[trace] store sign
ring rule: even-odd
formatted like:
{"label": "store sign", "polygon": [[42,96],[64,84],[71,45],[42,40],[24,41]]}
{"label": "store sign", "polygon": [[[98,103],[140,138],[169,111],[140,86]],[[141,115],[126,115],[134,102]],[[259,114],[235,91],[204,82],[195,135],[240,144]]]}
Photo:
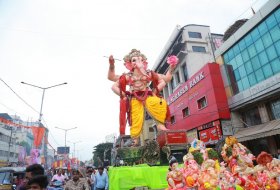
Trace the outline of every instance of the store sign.
{"label": "store sign", "polygon": [[223,120],[221,121],[222,131],[224,136],[229,136],[233,135],[233,131],[232,124],[231,120]]}
{"label": "store sign", "polygon": [[219,125],[217,126],[213,126],[215,127],[210,128],[200,131],[199,132],[199,139],[205,143],[206,145],[208,144],[212,144],[216,142],[221,139],[222,135],[221,130]]}
{"label": "store sign", "polygon": [[168,105],[169,105],[175,101],[184,94],[190,89],[194,87],[196,85],[203,79],[205,78],[204,73],[203,71],[199,73],[195,76],[191,80],[187,82],[182,86],[178,92],[177,92],[172,96],[171,97],[168,101]]}
{"label": "store sign", "polygon": [[193,141],[194,139],[198,139],[197,130],[198,129],[194,129],[187,131],[187,135],[188,143],[194,142]]}

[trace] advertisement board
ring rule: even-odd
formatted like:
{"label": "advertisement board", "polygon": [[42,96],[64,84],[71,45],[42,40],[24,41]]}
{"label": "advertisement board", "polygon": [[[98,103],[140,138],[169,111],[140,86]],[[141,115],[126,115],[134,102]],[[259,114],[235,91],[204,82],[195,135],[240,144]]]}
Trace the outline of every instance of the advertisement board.
{"label": "advertisement board", "polygon": [[69,154],[70,150],[70,147],[57,147],[57,154]]}

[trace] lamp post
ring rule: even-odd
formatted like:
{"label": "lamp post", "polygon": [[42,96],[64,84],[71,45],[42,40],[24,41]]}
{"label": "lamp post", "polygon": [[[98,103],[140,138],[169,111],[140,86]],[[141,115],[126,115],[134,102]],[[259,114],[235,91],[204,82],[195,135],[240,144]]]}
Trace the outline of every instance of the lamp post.
{"label": "lamp post", "polygon": [[65,134],[65,154],[66,152],[66,143],[67,131],[72,130],[78,128],[76,127],[67,129],[56,127],[55,128],[59,129],[64,130]]}
{"label": "lamp post", "polygon": [[[55,87],[63,85],[65,85],[68,83],[66,82],[62,83],[46,87],[41,87],[33,84],[27,83],[22,81],[21,83],[27,85],[38,88],[43,90],[43,92],[42,97],[40,110],[38,122],[38,127],[40,127],[42,118],[42,111],[44,98],[45,94],[45,90]],[[47,167],[47,147],[46,142],[44,145],[44,151],[45,163],[46,161],[45,167]],[[48,137],[48,130],[46,130],[45,135],[45,142]]]}
{"label": "lamp post", "polygon": [[81,143],[83,141],[79,141],[73,142],[69,141],[67,142],[73,143],[74,147],[73,145],[74,150],[73,148],[74,155],[73,153],[73,158],[75,158],[75,146],[77,143]]}
{"label": "lamp post", "polygon": [[47,87],[42,87],[35,85],[24,82],[20,82],[23,84],[35,87],[43,90],[43,92],[42,97],[40,110],[39,117],[38,122],[39,120],[39,125],[40,125],[42,117],[42,111],[44,98],[45,92],[45,90],[55,87],[63,85],[65,85],[68,83],[66,82],[62,83]]}

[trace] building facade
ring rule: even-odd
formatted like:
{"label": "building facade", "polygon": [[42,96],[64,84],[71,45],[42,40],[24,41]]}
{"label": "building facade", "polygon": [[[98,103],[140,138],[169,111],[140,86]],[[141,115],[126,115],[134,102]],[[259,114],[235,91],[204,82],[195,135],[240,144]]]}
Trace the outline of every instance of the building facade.
{"label": "building facade", "polygon": [[177,27],[171,36],[156,62],[153,68],[156,72],[163,74],[167,72],[169,66],[166,61],[169,55],[175,55],[179,58],[179,62],[174,72],[172,81],[168,83],[163,92],[163,96],[167,99],[170,110],[171,118],[171,123],[167,125],[168,129],[179,129],[187,130],[188,141],[191,142],[195,139],[200,139],[210,146],[214,144],[223,137],[223,133],[228,134],[228,127],[223,127],[228,125],[230,117],[227,100],[225,92],[219,65],[214,63],[215,59],[214,52],[217,48],[221,46],[223,35],[217,34],[211,34],[209,26],[199,25],[187,25],[181,28]]}
{"label": "building facade", "polygon": [[215,51],[215,55],[217,62],[221,65],[221,69],[229,106],[231,113],[231,125],[233,128],[233,132],[240,142],[243,142],[256,156],[260,151],[264,150],[272,154],[277,154],[277,149],[280,149],[280,2],[277,0],[270,0],[251,18],[243,25],[227,40],[223,44],[219,49]]}

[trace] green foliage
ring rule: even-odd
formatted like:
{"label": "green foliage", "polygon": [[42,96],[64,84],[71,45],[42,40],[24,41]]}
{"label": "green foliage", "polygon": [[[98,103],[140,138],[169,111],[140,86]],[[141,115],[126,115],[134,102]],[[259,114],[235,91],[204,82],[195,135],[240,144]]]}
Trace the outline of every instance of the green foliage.
{"label": "green foliage", "polygon": [[229,157],[232,155],[232,148],[230,147],[229,146],[226,150],[226,156]]}
{"label": "green foliage", "polygon": [[93,155],[94,165],[97,167],[101,165],[103,165],[104,159],[104,157],[110,161],[111,159],[111,150],[113,147],[113,143],[101,143],[93,147]]}
{"label": "green foliage", "polygon": [[215,160],[219,159],[219,155],[218,154],[214,149],[210,149],[209,151],[208,149],[208,158],[211,159]]}
{"label": "green foliage", "polygon": [[201,152],[197,151],[193,151],[192,154],[194,157],[194,158],[199,165],[201,165],[202,164],[204,160],[203,159],[203,154]]}

